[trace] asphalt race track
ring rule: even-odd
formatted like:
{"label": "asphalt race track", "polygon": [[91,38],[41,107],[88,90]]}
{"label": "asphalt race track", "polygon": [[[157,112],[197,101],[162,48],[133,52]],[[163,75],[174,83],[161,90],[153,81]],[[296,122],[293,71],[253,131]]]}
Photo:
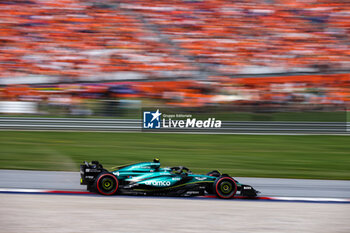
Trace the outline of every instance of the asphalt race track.
{"label": "asphalt race track", "polygon": [[141,198],[86,196],[48,195],[34,195],[0,194],[0,232],[13,233],[48,233],[62,233],[69,232],[76,233],[99,232],[132,233],[152,233],[165,232],[178,233],[209,232],[230,233],[234,232],[241,233],[341,233],[350,233],[350,225],[349,221],[350,205],[346,204],[335,204],[272,202],[244,201],[208,200],[209,199],[195,201],[188,198]]}
{"label": "asphalt race track", "polygon": [[[83,186],[79,185],[80,174],[75,172],[33,171],[13,170],[0,170],[0,233],[26,233],[57,232],[61,233],[70,232],[78,233],[83,232],[133,232],[137,233],[144,232],[148,233],[161,232],[222,232],[291,233],[350,233],[350,181],[283,179],[245,178],[237,178],[240,182],[249,184],[261,191],[261,195],[267,197],[280,196],[279,200],[271,202],[267,199],[253,200],[235,199],[231,201],[214,198],[199,198],[136,197],[124,196],[105,196],[94,194],[87,194]],[[50,193],[41,193],[37,190],[57,190]],[[304,201],[290,201],[288,197],[294,197]],[[313,201],[318,198],[327,201]],[[347,201],[338,201],[342,198]]]}
{"label": "asphalt race track", "polygon": [[[318,180],[296,179],[285,179],[263,178],[246,178],[238,177],[236,178],[239,182],[251,185],[261,192],[260,196],[268,196],[272,197],[276,196],[283,197],[311,197],[334,198],[350,198],[350,181],[332,180]],[[0,188],[40,189],[57,190],[86,191],[85,186],[79,185],[80,176],[79,172],[67,172],[45,171],[12,170],[0,170]]]}

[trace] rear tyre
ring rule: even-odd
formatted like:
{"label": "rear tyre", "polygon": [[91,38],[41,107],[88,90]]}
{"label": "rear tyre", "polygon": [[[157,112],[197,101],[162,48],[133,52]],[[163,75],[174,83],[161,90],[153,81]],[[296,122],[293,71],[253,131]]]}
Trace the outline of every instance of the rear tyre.
{"label": "rear tyre", "polygon": [[236,194],[237,190],[237,185],[234,179],[233,178],[224,176],[225,177],[218,177],[214,183],[214,190],[216,195],[220,198],[227,199],[231,198]]}
{"label": "rear tyre", "polygon": [[97,190],[97,192],[103,195],[112,195],[116,193],[118,189],[119,185],[119,181],[118,180],[113,174],[107,173],[101,173],[101,174],[97,176],[94,186],[95,186],[95,190]]}

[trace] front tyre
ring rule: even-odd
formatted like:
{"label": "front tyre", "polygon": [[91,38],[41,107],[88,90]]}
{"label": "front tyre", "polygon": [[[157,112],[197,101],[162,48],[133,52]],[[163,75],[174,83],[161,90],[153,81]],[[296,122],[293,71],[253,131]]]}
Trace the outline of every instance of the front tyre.
{"label": "front tyre", "polygon": [[116,193],[118,189],[119,185],[119,181],[118,180],[113,174],[107,173],[102,173],[96,177],[95,185],[97,192],[103,195],[112,195]]}
{"label": "front tyre", "polygon": [[237,185],[234,179],[233,178],[224,176],[225,177],[218,177],[214,183],[214,190],[216,194],[219,198],[227,199],[231,198],[236,194],[237,190]]}

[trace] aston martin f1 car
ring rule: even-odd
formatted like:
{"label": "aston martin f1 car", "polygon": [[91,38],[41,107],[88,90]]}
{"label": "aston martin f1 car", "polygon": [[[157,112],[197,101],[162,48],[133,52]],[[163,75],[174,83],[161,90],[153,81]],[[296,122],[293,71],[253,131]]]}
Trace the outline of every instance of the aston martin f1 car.
{"label": "aston martin f1 car", "polygon": [[97,161],[93,161],[89,163],[85,161],[80,167],[81,181],[81,185],[87,185],[87,190],[104,195],[122,194],[127,195],[142,195],[165,196],[183,196],[187,197],[192,196],[215,195],[220,198],[228,199],[237,196],[252,198],[256,197],[259,192],[249,185],[239,183],[238,181],[226,174],[222,174],[216,170],[210,172],[205,175],[194,174],[187,168],[182,166],[161,168],[159,159],[154,159],[154,162],[144,162],[128,165],[118,167],[112,171],[107,170]]}

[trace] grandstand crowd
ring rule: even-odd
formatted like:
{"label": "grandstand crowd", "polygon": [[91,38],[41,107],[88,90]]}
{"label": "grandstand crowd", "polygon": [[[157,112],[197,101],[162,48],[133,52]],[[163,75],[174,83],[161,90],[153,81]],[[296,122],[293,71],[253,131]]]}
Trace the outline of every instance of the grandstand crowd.
{"label": "grandstand crowd", "polygon": [[121,71],[141,73],[147,77],[160,77],[172,74],[181,76],[194,74],[229,75],[240,73],[265,73],[299,71],[323,71],[348,69],[350,64],[350,5],[348,1],[316,0],[291,1],[285,0],[175,0],[169,1],[155,0],[3,0],[0,3],[0,77],[21,77],[29,75],[57,76],[72,79],[79,77],[107,75],[112,76]]}
{"label": "grandstand crowd", "polygon": [[[80,102],[85,98],[113,98],[134,97],[162,99],[167,105],[185,107],[198,107],[229,103],[253,106],[262,103],[266,106],[298,103],[310,108],[314,105],[347,105],[350,101],[350,74],[346,73],[350,66],[350,5],[347,0],[305,0],[301,1],[287,0],[174,0],[170,1],[154,0],[1,0],[0,4],[0,80],[33,77],[59,78],[61,82],[89,81],[114,80],[124,79],[127,71],[131,78],[142,77],[142,82],[122,82],[98,84],[77,84],[76,90],[58,84],[52,87],[55,91],[47,92],[44,87],[10,86],[0,88],[0,99],[9,100],[68,102]],[[270,73],[317,72],[322,74],[298,76],[281,75],[269,78]],[[231,78],[240,74],[251,74],[252,78]],[[175,79],[167,82],[147,81],[160,79],[164,77]],[[254,74],[266,74],[266,78],[253,78]],[[330,71],[342,71],[342,74],[326,74]],[[190,81],[178,81],[185,76]]]}

